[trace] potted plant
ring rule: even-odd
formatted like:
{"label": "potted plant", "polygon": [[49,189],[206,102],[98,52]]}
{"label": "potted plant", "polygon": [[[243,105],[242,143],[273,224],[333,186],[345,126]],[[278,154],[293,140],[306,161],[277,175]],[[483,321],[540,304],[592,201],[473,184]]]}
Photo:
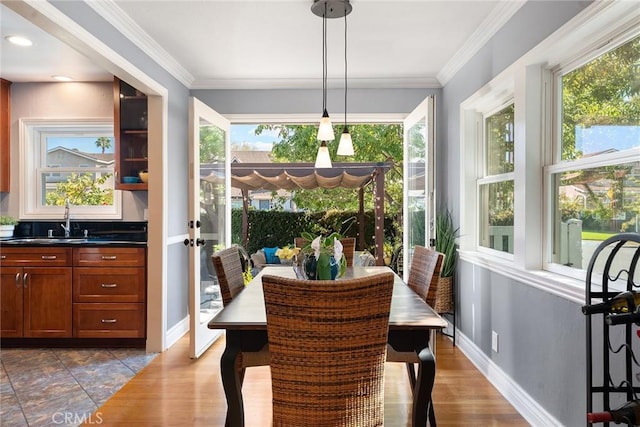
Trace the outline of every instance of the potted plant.
{"label": "potted plant", "polygon": [[16,219],[10,216],[6,216],[2,215],[4,216],[0,216],[0,237],[12,237],[13,235],[15,226],[18,222]]}
{"label": "potted plant", "polygon": [[343,248],[339,238],[343,237],[338,233],[333,233],[327,237],[319,236],[315,236],[308,232],[304,232],[300,235],[308,242],[301,250],[304,255],[303,267],[308,279],[327,280],[332,280],[343,275],[346,270],[346,259],[341,252]]}
{"label": "potted plant", "polygon": [[446,209],[436,218],[436,231],[435,250],[445,255],[441,268],[441,271],[434,310],[439,313],[450,312],[453,307],[453,277],[455,272],[457,257],[455,239],[457,236],[459,229],[454,227],[452,216],[450,211]]}

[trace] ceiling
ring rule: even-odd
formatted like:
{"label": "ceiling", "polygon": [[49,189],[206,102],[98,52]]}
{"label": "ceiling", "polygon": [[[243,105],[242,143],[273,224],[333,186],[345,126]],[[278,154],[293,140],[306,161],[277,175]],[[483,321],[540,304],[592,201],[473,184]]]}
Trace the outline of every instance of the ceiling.
{"label": "ceiling", "polygon": [[[237,88],[242,89],[285,88],[319,88],[322,84],[322,19],[310,12],[312,0],[168,0],[164,1],[104,0],[88,4],[185,85],[193,89]],[[449,0],[352,0],[353,10],[347,18],[349,87],[389,88],[440,87],[522,6],[523,1]],[[1,49],[0,76],[12,82],[52,81],[51,75],[68,75],[79,81],[108,81],[112,76],[77,52],[35,26],[2,4],[0,8]],[[344,18],[327,20],[329,87],[343,87],[344,81]],[[3,38],[10,34],[23,34],[33,39],[34,45],[28,49],[11,45]]]}

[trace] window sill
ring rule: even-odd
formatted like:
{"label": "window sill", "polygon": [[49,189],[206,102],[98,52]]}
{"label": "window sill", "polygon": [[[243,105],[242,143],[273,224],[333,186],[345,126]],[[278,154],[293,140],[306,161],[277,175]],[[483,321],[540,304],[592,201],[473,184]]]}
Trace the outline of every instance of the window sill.
{"label": "window sill", "polygon": [[585,288],[584,281],[543,270],[524,270],[517,267],[511,262],[487,255],[479,252],[471,251],[458,251],[460,260],[489,269],[494,272],[516,280],[526,285],[531,286],[565,299],[580,304],[584,304],[585,298]]}

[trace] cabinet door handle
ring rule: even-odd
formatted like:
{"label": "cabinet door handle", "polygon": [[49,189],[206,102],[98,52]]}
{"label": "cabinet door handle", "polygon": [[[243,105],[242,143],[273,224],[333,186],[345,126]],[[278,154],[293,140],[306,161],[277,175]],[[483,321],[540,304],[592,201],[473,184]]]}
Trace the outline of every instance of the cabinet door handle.
{"label": "cabinet door handle", "polygon": [[115,283],[108,284],[106,283],[102,283],[101,286],[103,288],[116,288],[117,286],[117,284]]}
{"label": "cabinet door handle", "polygon": [[20,285],[20,273],[16,273],[15,280],[16,287],[19,287]]}
{"label": "cabinet door handle", "polygon": [[116,260],[117,258],[117,256],[116,255],[112,255],[106,256],[108,255],[104,255],[100,258],[103,260]]}
{"label": "cabinet door handle", "polygon": [[117,319],[102,319],[101,322],[104,323],[116,323],[117,321]]}
{"label": "cabinet door handle", "polygon": [[57,256],[55,255],[42,255],[41,258],[43,260],[56,260],[57,258]]}
{"label": "cabinet door handle", "polygon": [[28,273],[24,273],[23,278],[23,287],[26,288],[27,288]]}
{"label": "cabinet door handle", "polygon": [[0,259],[3,260],[4,260],[8,257],[5,255],[0,255]]}

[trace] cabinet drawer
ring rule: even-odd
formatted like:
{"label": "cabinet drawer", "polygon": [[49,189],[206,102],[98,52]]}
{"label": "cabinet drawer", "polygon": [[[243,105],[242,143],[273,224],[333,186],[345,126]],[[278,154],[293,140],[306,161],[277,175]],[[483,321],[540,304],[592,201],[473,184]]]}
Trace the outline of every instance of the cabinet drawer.
{"label": "cabinet drawer", "polygon": [[76,267],[73,271],[73,288],[74,302],[103,302],[107,303],[144,302],[145,298],[145,272],[144,268],[120,268]]}
{"label": "cabinet drawer", "polygon": [[145,248],[120,248],[98,247],[83,247],[74,249],[73,258],[73,262],[74,266],[99,267],[117,266],[118,267],[145,267]]}
{"label": "cabinet drawer", "polygon": [[0,250],[0,264],[3,266],[71,266],[72,256],[72,249],[63,247],[24,247],[20,248],[16,247],[8,248],[3,246]]}
{"label": "cabinet drawer", "polygon": [[85,338],[141,338],[145,337],[145,313],[144,304],[140,303],[108,304],[110,303],[73,303],[73,325],[74,337]]}

